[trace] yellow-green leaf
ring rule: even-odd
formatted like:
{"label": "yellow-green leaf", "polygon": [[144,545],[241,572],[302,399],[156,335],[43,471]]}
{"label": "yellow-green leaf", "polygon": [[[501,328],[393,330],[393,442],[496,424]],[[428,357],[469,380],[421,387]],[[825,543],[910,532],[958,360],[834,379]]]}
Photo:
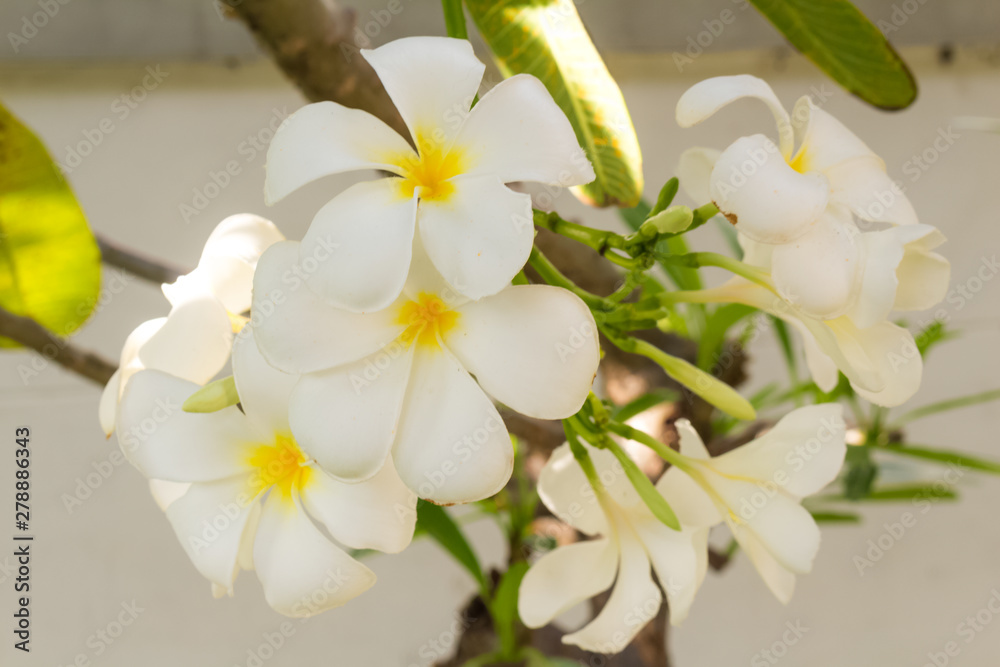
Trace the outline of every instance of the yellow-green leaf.
{"label": "yellow-green leaf", "polygon": [[[4,107],[0,104],[0,307],[20,315],[30,317],[55,334],[62,336],[72,333],[88,318],[98,298],[100,286],[100,252],[77,200],[40,140]],[[8,339],[0,339],[0,346],[14,346]]]}
{"label": "yellow-green leaf", "polygon": [[571,0],[466,0],[466,6],[505,76],[521,73],[531,74],[541,80],[572,123],[578,139],[595,167],[596,180],[573,190],[581,199],[592,205],[632,207],[638,204],[643,188],[641,152],[632,122],[620,90],[593,44]]}

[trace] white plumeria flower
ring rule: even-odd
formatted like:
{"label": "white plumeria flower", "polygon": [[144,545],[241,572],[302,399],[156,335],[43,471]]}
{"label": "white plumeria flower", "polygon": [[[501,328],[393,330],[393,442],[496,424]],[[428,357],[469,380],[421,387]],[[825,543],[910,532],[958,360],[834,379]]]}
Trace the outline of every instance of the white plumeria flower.
{"label": "white plumeria flower", "polygon": [[301,244],[302,258],[328,251],[334,258],[308,279],[310,287],[329,304],[357,312],[384,309],[397,299],[407,278],[415,230],[437,269],[458,292],[474,300],[503,290],[528,259],[533,240],[531,196],[513,191],[504,184],[523,180],[567,187],[592,182],[595,172],[580,147],[570,123],[540,81],[529,75],[511,76],[484,95],[470,111],[485,69],[467,40],[437,37],[410,37],[361,53],[378,75],[405,122],[415,147],[375,116],[330,102],[312,103],[293,114],[279,128],[268,149],[265,197],[271,204],[308,183],[329,174],[370,169],[388,172],[391,176],[351,186],[319,211]]}
{"label": "white plumeria flower", "polygon": [[717,457],[711,457],[698,434],[685,419],[675,422],[680,438],[680,453],[689,459],[683,470],[677,466],[671,467],[656,486],[675,510],[689,525],[708,527],[724,521],[769,588],[781,602],[787,603],[792,596],[796,575],[809,572],[819,547],[820,533],[813,516],[800,504],[802,498],[816,493],[836,478],[846,455],[845,426],[840,405],[822,404],[798,409],[788,414],[762,436],[743,446]]}
{"label": "white plumeria flower", "polygon": [[846,313],[853,305],[861,280],[865,256],[855,218],[871,223],[912,225],[918,221],[910,202],[886,173],[884,162],[834,117],[815,106],[807,95],[798,100],[790,117],[770,87],[763,80],[747,75],[710,78],[693,86],[678,100],[676,120],[684,128],[701,122],[729,103],[749,96],[765,102],[778,122],[779,144],[760,133],[739,139],[722,152],[694,148],[681,156],[680,181],[708,181],[689,188],[709,197],[736,227],[739,232],[754,241],[773,245],[773,276],[778,291],[802,310],[827,320]]}
{"label": "white plumeria flower", "polygon": [[273,245],[262,257],[255,274],[252,319],[262,353],[275,368],[303,375],[290,399],[291,430],[302,447],[333,475],[345,480],[363,480],[375,474],[390,455],[403,481],[420,496],[441,504],[475,501],[492,495],[504,486],[512,473],[513,451],[507,430],[489,396],[528,416],[558,420],[574,414],[586,399],[600,360],[596,325],[587,305],[567,290],[543,285],[515,286],[472,303],[443,283],[417,242],[411,276],[403,293],[389,308],[369,313],[356,313],[327,305],[304,284],[321,262],[301,260],[299,243],[285,242]]}
{"label": "white plumeria flower", "polygon": [[[915,224],[862,234],[862,243],[866,249],[866,267],[857,301],[846,315],[827,320],[813,317],[761,285],[736,277],[718,287],[702,292],[706,301],[741,303],[755,307],[785,320],[803,336],[807,364],[818,387],[827,393],[837,385],[838,372],[843,372],[856,392],[870,402],[887,407],[899,406],[913,396],[919,388],[922,377],[922,360],[912,334],[906,329],[886,320],[889,311],[926,310],[944,298],[950,278],[950,264],[932,250],[945,240],[933,226]],[[771,270],[772,247],[754,242],[740,235],[739,240],[745,251],[744,262],[767,272]]]}
{"label": "white plumeria flower", "polygon": [[229,360],[234,330],[243,325],[242,314],[250,309],[253,270],[260,255],[266,247],[285,238],[270,221],[251,214],[239,214],[224,219],[212,232],[205,245],[197,267],[171,284],[163,284],[162,289],[172,307],[168,316],[147,321],[137,327],[127,338],[120,356],[119,368],[106,385],[99,406],[99,419],[106,436],[115,430],[118,403],[131,376],[143,369],[160,370],[201,385],[216,375]]}
{"label": "white plumeria flower", "polygon": [[604,488],[595,492],[566,443],[554,451],[540,475],[538,485],[539,496],[555,516],[594,539],[557,548],[535,562],[522,580],[518,601],[519,616],[528,627],[540,628],[581,602],[614,586],[606,604],[588,624],[561,640],[592,652],[617,653],[624,649],[638,633],[658,612],[664,597],[650,574],[653,567],[666,595],[672,624],[683,622],[707,571],[707,528],[673,530],[662,523],[650,511],[627,478],[620,464],[611,453],[586,446]]}
{"label": "white plumeria flower", "polygon": [[375,574],[323,534],[312,521],[320,522],[339,543],[353,549],[371,548],[394,553],[408,546],[415,524],[415,497],[402,483],[389,462],[368,481],[352,485],[335,480],[300,450],[290,431],[287,418],[288,398],[297,378],[275,370],[261,358],[249,326],[235,340],[232,360],[233,372],[243,411],[234,405],[207,415],[183,412],[179,405],[199,387],[190,382],[156,370],[139,371],[129,382],[121,403],[118,430],[120,443],[130,460],[146,475],[158,481],[151,486],[185,550],[200,573],[210,581],[215,595],[231,594],[239,569],[255,570],[271,607],[283,614],[300,618],[343,605],[375,584]]}

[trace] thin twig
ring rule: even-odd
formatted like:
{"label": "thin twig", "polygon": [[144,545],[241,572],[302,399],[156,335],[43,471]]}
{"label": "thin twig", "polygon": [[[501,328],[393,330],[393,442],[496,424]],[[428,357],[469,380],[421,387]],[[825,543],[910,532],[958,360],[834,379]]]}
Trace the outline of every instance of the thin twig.
{"label": "thin twig", "polygon": [[95,235],[104,263],[120,268],[139,277],[155,283],[172,283],[181,275],[187,272],[159,260],[148,257],[137,252],[126,248],[100,235]]}
{"label": "thin twig", "polygon": [[32,319],[20,316],[0,308],[0,336],[6,337],[34,350],[45,358],[55,362],[70,370],[99,384],[105,384],[117,369],[116,365],[94,353],[77,348],[65,340],[53,334]]}

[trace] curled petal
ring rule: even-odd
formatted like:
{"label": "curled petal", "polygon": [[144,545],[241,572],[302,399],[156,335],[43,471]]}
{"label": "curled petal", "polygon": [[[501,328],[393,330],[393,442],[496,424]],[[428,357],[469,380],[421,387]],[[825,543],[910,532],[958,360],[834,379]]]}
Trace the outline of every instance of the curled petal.
{"label": "curled petal", "polygon": [[618,551],[614,542],[606,537],[559,547],[540,558],[528,571],[521,582],[518,600],[518,613],[525,625],[531,628],[542,627],[577,604],[607,590],[615,579],[618,562]]}
{"label": "curled petal", "polygon": [[740,232],[755,241],[774,244],[787,243],[806,234],[826,208],[829,197],[829,186],[826,177],[818,173],[800,173],[791,168],[768,138],[760,134],[739,139],[721,154],[712,172],[710,187],[711,198]]}
{"label": "curled petal", "polygon": [[676,171],[680,186],[691,199],[700,204],[709,202],[712,198],[709,189],[711,174],[721,154],[719,150],[704,148],[692,148],[686,150],[681,154]]}
{"label": "curled petal", "polygon": [[701,122],[711,116],[723,107],[739,99],[749,97],[758,99],[766,104],[775,118],[779,132],[782,154],[786,157],[790,157],[793,149],[793,131],[788,114],[768,84],[762,79],[749,75],[711,77],[696,84],[686,91],[679,100],[676,109],[676,120],[681,127],[689,127]]}
{"label": "curled petal", "polygon": [[785,299],[803,311],[817,318],[830,319],[844,314],[856,301],[863,271],[860,234],[846,210],[830,209],[815,222],[808,233],[791,242],[775,246],[772,255],[772,275],[776,289]]}

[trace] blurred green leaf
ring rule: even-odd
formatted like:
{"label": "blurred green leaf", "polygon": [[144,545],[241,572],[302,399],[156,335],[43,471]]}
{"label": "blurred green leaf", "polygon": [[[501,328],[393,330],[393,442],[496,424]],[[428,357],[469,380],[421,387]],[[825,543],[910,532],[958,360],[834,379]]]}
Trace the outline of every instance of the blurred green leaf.
{"label": "blurred green leaf", "polygon": [[[18,315],[29,317],[60,337],[70,335],[89,317],[98,299],[100,287],[100,252],[82,211],[69,186],[39,139],[4,107],[0,104],[0,306]],[[0,339],[0,346],[14,346],[12,341]]]}
{"label": "blurred green leaf", "polygon": [[818,501],[848,501],[857,502],[861,501],[892,502],[917,499],[936,500],[954,500],[959,497],[955,492],[940,482],[928,483],[921,482],[909,484],[891,485],[871,490],[866,496],[855,498],[832,495],[815,497]]}
{"label": "blurred green leaf", "polygon": [[902,109],[912,104],[917,94],[917,87],[913,75],[879,29],[873,24],[849,0],[751,0],[752,4],[799,50],[835,81],[849,91],[875,107],[888,110]]}
{"label": "blurred green leaf", "polygon": [[632,122],[620,90],[593,44],[576,10],[573,0],[466,0],[466,7],[505,76],[521,73],[531,74],[540,79],[569,119],[596,172],[596,181],[576,189],[583,200],[596,206],[635,206],[643,191],[642,159],[639,145]]}
{"label": "blurred green leaf", "polygon": [[491,609],[495,628],[499,640],[501,653],[512,658],[516,656],[517,641],[516,630],[518,595],[521,581],[529,568],[528,563],[521,561],[511,565],[498,584]]}
{"label": "blurred green leaf", "polygon": [[676,401],[681,398],[680,394],[675,390],[666,388],[656,388],[617,408],[612,415],[615,421],[624,422],[633,417],[659,404],[670,401]]}
{"label": "blurred green leaf", "polygon": [[949,411],[1000,399],[1000,388],[975,394],[946,400],[934,403],[909,411],[893,421],[893,425],[901,425],[922,418],[943,412]]}
{"label": "blurred green leaf", "polygon": [[489,588],[488,582],[477,557],[460,528],[444,508],[424,500],[420,499],[417,506],[417,518],[416,531],[421,534],[426,534],[436,541],[458,561],[476,580],[482,593],[488,594]]}
{"label": "blurred green leaf", "polygon": [[907,445],[903,446],[891,445],[882,447],[871,447],[876,451],[885,452],[902,456],[927,460],[944,464],[955,464],[988,473],[1000,475],[1000,462],[991,461],[952,451]]}
{"label": "blurred green leaf", "polygon": [[915,340],[919,352],[922,357],[926,357],[931,349],[935,347],[940,343],[957,338],[959,334],[957,331],[948,330],[945,325],[941,320],[934,320],[931,324],[927,325],[920,333],[915,336]]}
{"label": "blurred green leaf", "polygon": [[699,343],[697,364],[702,370],[711,371],[717,361],[727,333],[731,327],[741,320],[757,312],[756,308],[740,304],[727,304],[715,308],[708,317]]}
{"label": "blurred green leaf", "polygon": [[848,447],[845,459],[845,466],[846,472],[843,479],[844,496],[851,500],[857,500],[869,497],[872,492],[872,488],[879,471],[877,464],[871,458],[869,448],[863,447]]}
{"label": "blurred green leaf", "polygon": [[627,477],[646,505],[656,518],[669,527],[675,530],[681,530],[680,523],[676,515],[664,497],[655,487],[645,473],[640,470],[634,460],[616,443],[611,441],[608,449],[616,458],[622,466]]}
{"label": "blurred green leaf", "polygon": [[814,519],[817,523],[859,523],[861,519],[860,515],[854,513],[825,511],[816,511],[811,512]]}

